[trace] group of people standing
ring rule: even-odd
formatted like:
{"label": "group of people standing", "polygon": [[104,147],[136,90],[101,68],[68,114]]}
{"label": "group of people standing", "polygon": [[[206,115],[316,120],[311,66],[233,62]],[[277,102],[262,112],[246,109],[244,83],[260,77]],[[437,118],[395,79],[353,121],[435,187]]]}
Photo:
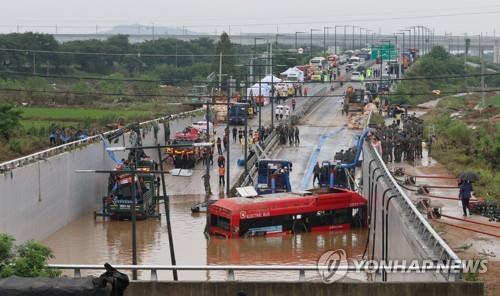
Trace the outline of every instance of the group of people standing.
{"label": "group of people standing", "polygon": [[89,131],[82,129],[68,128],[64,128],[52,127],[49,134],[49,142],[50,146],[56,146],[76,141],[85,139],[89,137]]}
{"label": "group of people standing", "polygon": [[290,126],[286,124],[281,124],[277,127],[277,131],[279,135],[280,143],[281,144],[286,145],[284,144],[289,144],[290,146],[295,145],[299,145],[300,143],[300,132],[298,127],[296,126]]}
{"label": "group of people standing", "polygon": [[379,127],[373,136],[373,141],[374,145],[378,150],[385,162],[391,162],[412,161],[422,158],[423,142],[423,120],[413,115],[409,116],[405,116],[403,120],[403,126],[402,130],[395,119],[391,125]]}

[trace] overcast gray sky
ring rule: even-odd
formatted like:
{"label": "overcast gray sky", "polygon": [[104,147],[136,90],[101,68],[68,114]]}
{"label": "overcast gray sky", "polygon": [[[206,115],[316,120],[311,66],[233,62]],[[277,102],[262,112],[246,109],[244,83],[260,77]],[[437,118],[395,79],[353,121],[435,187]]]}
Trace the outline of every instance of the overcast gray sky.
{"label": "overcast gray sky", "polygon": [[392,33],[410,25],[424,25],[435,29],[437,35],[449,32],[462,35],[466,32],[471,35],[481,33],[493,35],[495,28],[500,31],[500,0],[465,1],[459,0],[422,0],[412,1],[390,0],[368,0],[346,1],[324,0],[256,0],[250,1],[230,0],[52,0],[3,0],[0,16],[0,32],[14,32],[20,24],[20,31],[33,30],[43,31],[54,33],[56,24],[60,33],[81,32],[95,32],[96,24],[101,29],[116,25],[141,24],[146,25],[184,27],[191,31],[214,33],[219,33],[223,30],[228,31],[230,25],[232,34],[256,32],[271,32],[292,33],[296,31],[308,31],[311,27],[320,29],[324,26],[350,24],[360,25],[376,32]]}

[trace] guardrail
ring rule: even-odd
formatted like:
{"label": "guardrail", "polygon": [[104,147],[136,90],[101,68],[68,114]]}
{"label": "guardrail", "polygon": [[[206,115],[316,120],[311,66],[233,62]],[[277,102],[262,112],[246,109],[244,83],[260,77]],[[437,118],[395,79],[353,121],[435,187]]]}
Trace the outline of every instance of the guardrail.
{"label": "guardrail", "polygon": [[[121,271],[150,271],[150,281],[158,281],[158,271],[226,271],[226,281],[235,281],[235,271],[293,271],[298,272],[298,281],[302,282],[306,281],[305,275],[306,271],[317,271],[320,277],[320,272],[324,272],[331,276],[337,272],[362,272],[379,274],[383,271],[391,272],[399,271],[419,273],[420,272],[407,266],[399,265],[388,266],[382,265],[369,265],[357,266],[349,264],[336,266],[326,265],[174,265],[113,265],[114,268]],[[50,264],[47,267],[62,270],[73,270],[73,277],[80,278],[83,270],[94,270],[99,271],[104,270],[104,265]],[[425,271],[430,272],[440,270],[448,271],[451,275],[461,266],[461,262],[453,262],[447,266],[437,264],[426,267]]]}
{"label": "guardrail", "polygon": [[[6,162],[0,163],[0,172],[6,172],[25,165],[36,162],[40,160],[44,160],[50,157],[63,153],[67,151],[73,150],[79,147],[83,147],[89,144],[101,141],[101,135],[106,136],[116,131],[117,129],[105,132],[100,135],[96,135],[83,139],[64,144],[41,151],[25,156],[12,160]],[[194,115],[204,108],[194,110],[166,116],[143,122],[140,123],[141,126],[165,120],[173,120],[190,116]]]}

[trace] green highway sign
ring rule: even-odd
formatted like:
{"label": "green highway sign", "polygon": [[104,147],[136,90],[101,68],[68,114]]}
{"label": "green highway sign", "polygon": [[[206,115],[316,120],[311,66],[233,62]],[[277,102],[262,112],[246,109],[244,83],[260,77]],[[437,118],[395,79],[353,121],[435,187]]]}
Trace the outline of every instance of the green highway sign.
{"label": "green highway sign", "polygon": [[372,47],[371,52],[371,59],[376,59],[382,56],[382,60],[396,60],[397,56],[397,52],[394,44],[382,44],[380,45],[376,45]]}

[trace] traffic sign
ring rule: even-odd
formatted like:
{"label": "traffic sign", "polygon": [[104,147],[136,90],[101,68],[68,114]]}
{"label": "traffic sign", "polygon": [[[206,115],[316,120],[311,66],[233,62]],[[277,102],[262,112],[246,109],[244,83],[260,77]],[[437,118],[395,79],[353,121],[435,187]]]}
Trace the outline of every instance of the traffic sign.
{"label": "traffic sign", "polygon": [[376,59],[380,57],[384,60],[395,60],[397,56],[397,52],[394,44],[380,44],[382,45],[377,45],[371,48],[372,59]]}

